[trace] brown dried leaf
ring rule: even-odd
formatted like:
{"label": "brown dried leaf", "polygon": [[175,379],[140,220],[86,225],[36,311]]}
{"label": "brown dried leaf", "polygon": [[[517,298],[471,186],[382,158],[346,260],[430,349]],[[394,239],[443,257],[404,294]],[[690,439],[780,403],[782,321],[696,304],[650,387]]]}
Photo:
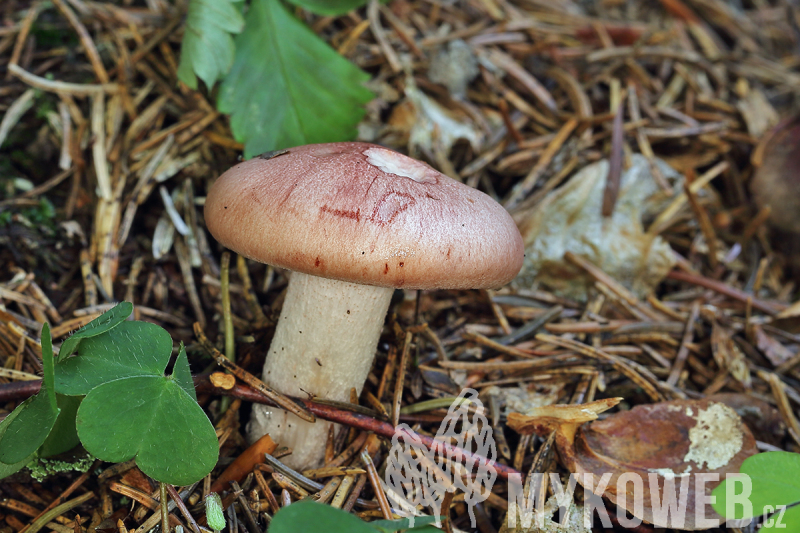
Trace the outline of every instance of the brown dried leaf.
{"label": "brown dried leaf", "polygon": [[800,317],[800,299],[799,301],[794,302],[791,306],[785,309],[776,315],[776,318],[781,319],[796,317]]}
{"label": "brown dried leaf", "polygon": [[508,426],[521,434],[527,434],[571,426],[577,427],[586,422],[597,420],[599,414],[617,405],[624,398],[607,398],[584,404],[558,404],[541,407],[535,407],[528,410],[529,415],[523,415],[519,413],[511,413],[507,416]]}
{"label": "brown dried leaf", "polygon": [[751,89],[736,105],[745,121],[749,134],[756,138],[760,137],[770,128],[774,126],[778,123],[780,117],[774,108],[769,102],[763,92],[757,89]]}
{"label": "brown dried leaf", "polygon": [[780,365],[795,356],[791,351],[773,337],[764,332],[762,328],[758,326],[754,326],[754,331],[757,347],[772,364],[776,367]]}
{"label": "brown dried leaf", "polygon": [[[513,214],[525,243],[526,253],[523,267],[517,278],[520,287],[533,287],[537,282],[545,285],[558,295],[584,301],[594,286],[594,280],[579,268],[564,260],[565,253],[570,252],[589,261],[641,298],[648,295],[674,265],[675,259],[669,244],[662,238],[645,230],[642,221],[662,211],[669,200],[653,178],[650,163],[644,156],[633,154],[631,167],[622,172],[617,199],[611,217],[603,217],[601,213],[609,164],[605,159],[584,167],[564,185],[549,194],[533,208],[522,208]],[[672,186],[679,185],[681,177],[664,162],[656,159],[655,165]]]}
{"label": "brown dried leaf", "polygon": [[747,389],[751,388],[752,383],[749,369],[744,354],[734,342],[729,332],[714,320],[712,324],[711,342],[712,352],[715,361],[720,368],[725,369],[738,381],[744,385]]}

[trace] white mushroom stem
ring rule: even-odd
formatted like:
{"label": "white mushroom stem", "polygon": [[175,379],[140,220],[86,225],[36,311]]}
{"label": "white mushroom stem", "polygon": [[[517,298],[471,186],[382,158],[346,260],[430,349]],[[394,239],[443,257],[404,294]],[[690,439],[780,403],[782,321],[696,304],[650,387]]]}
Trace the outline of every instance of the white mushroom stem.
{"label": "white mushroom stem", "polygon": [[[361,285],[293,272],[289,284],[278,325],[264,365],[262,378],[265,383],[284,394],[305,398],[309,394],[322,398],[339,401],[349,401],[351,387],[360,393],[370,369],[393,291],[389,288]],[[312,468],[319,465],[323,458],[330,423],[320,419],[311,424],[283,410],[264,405],[254,405],[248,430],[251,441],[269,433],[275,442],[292,449],[292,454],[286,458],[286,463],[293,468]]]}

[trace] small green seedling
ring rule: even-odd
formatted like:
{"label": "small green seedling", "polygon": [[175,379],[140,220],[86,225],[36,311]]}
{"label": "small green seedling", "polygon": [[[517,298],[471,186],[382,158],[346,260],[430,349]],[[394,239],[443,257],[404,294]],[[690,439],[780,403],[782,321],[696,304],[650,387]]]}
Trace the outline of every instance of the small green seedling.
{"label": "small green seedling", "polygon": [[140,469],[155,480],[176,485],[187,485],[204,477],[215,466],[218,455],[218,443],[213,426],[198,404],[185,350],[181,344],[171,375],[164,374],[172,353],[172,340],[167,332],[154,324],[126,320],[134,308],[129,302],[123,302],[80,329],[63,343],[58,358],[54,359],[49,327],[46,323],[42,329],[43,378],[41,392],[21,403],[0,425],[0,479],[16,472],[37,457],[47,457],[71,449],[80,442],[89,453],[103,461],[120,462],[135,458]]}
{"label": "small green seedling", "polygon": [[800,531],[800,485],[800,454],[780,451],[757,454],[743,461],[740,471],[741,477],[727,478],[713,490],[712,495],[716,499],[712,506],[718,514],[729,519],[746,519],[756,517],[765,517],[760,531],[782,530],[787,531]]}
{"label": "small green seedling", "polygon": [[207,525],[216,533],[222,530],[226,526],[226,522],[222,505],[221,498],[217,492],[212,492],[206,497],[205,501]]}
{"label": "small green seedling", "polygon": [[309,500],[303,500],[281,509],[274,517],[270,523],[269,533],[295,533],[299,531],[306,533],[393,533],[401,530],[416,533],[441,533],[441,530],[429,525],[435,522],[436,517],[417,517],[414,522],[415,526],[411,528],[409,524],[409,519],[389,520],[379,520],[368,523],[345,511]]}

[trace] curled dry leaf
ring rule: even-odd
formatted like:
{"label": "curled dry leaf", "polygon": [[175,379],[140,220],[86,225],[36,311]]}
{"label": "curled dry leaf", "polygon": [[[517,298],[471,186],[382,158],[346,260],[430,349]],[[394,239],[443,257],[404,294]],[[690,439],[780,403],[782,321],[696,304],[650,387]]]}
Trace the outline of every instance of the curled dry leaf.
{"label": "curled dry leaf", "polygon": [[472,80],[479,74],[478,61],[471,47],[464,41],[460,39],[454,39],[444,46],[432,57],[428,73],[430,81],[446,86],[453,97],[460,98],[465,97],[467,88]]}
{"label": "curled dry leaf", "polygon": [[711,344],[713,357],[718,366],[722,369],[726,369],[729,373],[747,389],[750,389],[752,385],[751,375],[744,354],[735,343],[730,333],[715,320],[712,320]]}
{"label": "curled dry leaf", "polygon": [[556,429],[565,432],[576,429],[581,425],[587,422],[597,420],[599,414],[617,405],[624,398],[608,398],[594,401],[586,404],[559,404],[529,408],[526,415],[518,413],[509,413],[507,419],[508,426],[522,434],[529,434],[533,433],[544,434]]}
{"label": "curled dry leaf", "polygon": [[459,140],[466,140],[474,150],[479,150],[483,142],[483,134],[464,112],[459,109],[448,109],[419,89],[410,76],[406,81],[404,101],[396,107],[389,119],[390,126],[404,137],[407,136],[408,149],[412,155],[421,152],[448,155],[453,145]]}
{"label": "curled dry leaf", "polygon": [[[589,288],[594,286],[594,280],[579,268],[563,259],[567,251],[585,258],[641,297],[648,295],[671,269],[675,260],[672,250],[665,240],[644,230],[644,221],[652,218],[666,206],[670,199],[659,187],[653,177],[649,161],[643,156],[635,153],[631,159],[631,167],[624,170],[620,178],[618,195],[612,215],[604,218],[601,209],[610,164],[605,160],[587,166],[572,177],[567,184],[550,193],[537,205],[512,213],[525,242],[526,254],[522,269],[516,280],[522,286],[529,286],[541,281],[559,295],[581,300],[586,300]],[[655,163],[661,173],[673,186],[681,183],[681,177],[663,161],[656,159]]]}
{"label": "curled dry leaf", "polygon": [[[597,415],[597,403],[575,406],[571,416],[560,416],[564,409],[553,410],[540,417],[509,417],[509,425],[518,431],[528,433],[556,425],[556,443],[561,461],[587,490],[602,495],[642,520],[656,526],[690,530],[706,529],[710,526],[702,520],[722,520],[705,500],[724,474],[738,472],[742,461],[757,452],[754,437],[736,412],[725,404],[704,399],[700,400],[680,400],[637,406],[630,410],[614,414],[603,420],[581,425],[581,420],[588,420]],[[678,505],[686,509],[682,512],[667,512],[665,497],[671,493],[679,495]],[[625,483],[626,478],[641,486],[630,492],[631,483]],[[590,407],[586,414],[579,409]],[[707,478],[696,474],[711,474]],[[703,508],[695,508],[698,502]]]}
{"label": "curled dry leaf", "polygon": [[790,350],[773,337],[764,332],[760,326],[756,325],[753,328],[757,347],[770,362],[775,367],[779,366],[793,357],[794,355]]}
{"label": "curled dry leaf", "polygon": [[564,388],[564,383],[531,383],[515,387],[499,387],[495,386],[489,387],[486,391],[487,394],[495,396],[500,402],[503,408],[503,414],[507,416],[512,413],[517,414],[532,414],[528,411],[541,407],[553,405],[558,399]]}
{"label": "curled dry leaf", "polygon": [[779,115],[766,97],[763,92],[757,89],[751,89],[745,96],[738,101],[736,105],[745,121],[748,131],[750,135],[757,138],[764,134],[768,129],[776,125],[779,120]]}

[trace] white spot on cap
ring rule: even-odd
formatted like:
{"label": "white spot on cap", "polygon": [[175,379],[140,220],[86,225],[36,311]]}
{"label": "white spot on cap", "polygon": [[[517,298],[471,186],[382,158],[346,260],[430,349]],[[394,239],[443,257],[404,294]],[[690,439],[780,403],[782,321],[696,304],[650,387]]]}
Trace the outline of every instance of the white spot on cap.
{"label": "white spot on cap", "polygon": [[387,149],[371,147],[363,152],[367,158],[367,162],[383,171],[383,172],[403,177],[409,178],[419,183],[430,184],[434,184],[438,183],[437,177],[439,173],[427,165],[404,155]]}
{"label": "white spot on cap", "polygon": [[715,470],[728,464],[738,452],[742,449],[744,438],[741,428],[741,420],[736,412],[732,408],[720,403],[711,403],[706,411],[701,409],[695,418],[697,425],[689,430],[690,449],[684,458],[684,462],[693,461],[702,467],[705,462],[709,470]]}

